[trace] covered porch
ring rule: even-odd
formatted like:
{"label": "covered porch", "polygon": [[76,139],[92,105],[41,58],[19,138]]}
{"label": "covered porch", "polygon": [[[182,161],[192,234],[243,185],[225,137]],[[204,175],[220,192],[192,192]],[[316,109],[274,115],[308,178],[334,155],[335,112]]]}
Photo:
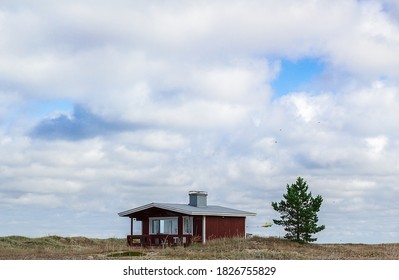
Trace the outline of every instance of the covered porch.
{"label": "covered porch", "polygon": [[[202,227],[199,227],[195,222],[198,218],[193,216],[173,211],[169,211],[155,207],[151,207],[151,208],[136,212],[129,215],[130,221],[130,234],[127,235],[127,245],[132,246],[188,246],[197,239],[201,240]],[[196,237],[199,233],[200,237]]]}

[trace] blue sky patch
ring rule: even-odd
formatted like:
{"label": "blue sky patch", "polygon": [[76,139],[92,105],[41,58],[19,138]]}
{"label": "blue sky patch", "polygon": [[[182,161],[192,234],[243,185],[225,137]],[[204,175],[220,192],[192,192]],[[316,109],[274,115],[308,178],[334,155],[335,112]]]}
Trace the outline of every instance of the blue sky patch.
{"label": "blue sky patch", "polygon": [[295,61],[287,60],[283,59],[281,62],[281,69],[279,74],[277,78],[271,83],[274,93],[274,97],[279,97],[290,93],[296,91],[307,90],[311,82],[324,71],[324,64],[320,60],[313,58],[306,58]]}
{"label": "blue sky patch", "polygon": [[72,112],[74,108],[74,104],[70,101],[65,99],[50,99],[46,100],[35,100],[30,102],[29,105],[29,111],[31,116],[34,117],[38,117],[40,118],[47,117],[52,114],[56,112],[61,112],[65,113],[68,112]]}

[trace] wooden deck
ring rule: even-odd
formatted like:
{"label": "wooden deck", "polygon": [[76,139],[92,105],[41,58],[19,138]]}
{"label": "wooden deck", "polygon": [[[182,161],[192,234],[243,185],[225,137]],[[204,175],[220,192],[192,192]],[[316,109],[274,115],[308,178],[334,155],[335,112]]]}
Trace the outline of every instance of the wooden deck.
{"label": "wooden deck", "polygon": [[144,234],[140,235],[127,235],[127,244],[130,246],[141,246],[145,247],[150,246],[164,246],[162,247],[171,246],[186,246],[190,245],[193,240],[193,236],[189,234],[185,235],[167,234],[156,234],[158,235],[150,234]]}

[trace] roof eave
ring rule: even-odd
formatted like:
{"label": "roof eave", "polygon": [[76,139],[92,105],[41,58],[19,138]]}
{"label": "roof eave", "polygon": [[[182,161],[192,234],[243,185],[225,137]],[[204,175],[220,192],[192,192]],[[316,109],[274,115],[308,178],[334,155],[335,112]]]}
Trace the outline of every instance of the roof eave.
{"label": "roof eave", "polygon": [[137,212],[148,209],[152,207],[155,207],[156,203],[150,203],[136,208],[130,209],[119,213],[117,214],[121,217],[126,217]]}
{"label": "roof eave", "polygon": [[152,203],[145,205],[135,208],[118,213],[119,216],[122,217],[126,217],[137,212],[145,210],[150,208],[155,207],[162,209],[176,212],[189,215],[193,215],[193,212],[191,211],[187,211],[173,207],[168,206],[163,204],[155,203]]}
{"label": "roof eave", "polygon": [[145,210],[154,207],[179,213],[194,216],[219,216],[234,217],[238,217],[255,216],[256,214],[257,213],[247,212],[243,211],[239,213],[223,212],[219,212],[201,211],[201,209],[195,209],[195,211],[191,211],[179,208],[178,208],[160,203],[151,203],[139,207],[128,210],[119,213],[117,214],[121,217],[126,217],[131,215],[137,212]]}
{"label": "roof eave", "polygon": [[215,216],[232,217],[241,217],[252,216],[256,216],[256,214],[254,213],[230,213],[212,212],[197,212],[199,213],[195,213],[192,215],[203,216]]}

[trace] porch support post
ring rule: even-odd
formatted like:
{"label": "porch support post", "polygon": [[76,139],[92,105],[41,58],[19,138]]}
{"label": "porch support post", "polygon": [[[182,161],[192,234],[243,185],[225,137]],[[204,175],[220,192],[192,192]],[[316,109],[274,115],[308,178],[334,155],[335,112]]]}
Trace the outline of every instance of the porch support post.
{"label": "porch support post", "polygon": [[180,238],[183,234],[183,219],[182,215],[179,215],[178,218],[178,235]]}
{"label": "porch support post", "polygon": [[131,235],[133,235],[133,217],[130,217],[131,221],[130,234]]}
{"label": "porch support post", "polygon": [[202,218],[202,244],[206,244],[206,217],[205,214]]}

